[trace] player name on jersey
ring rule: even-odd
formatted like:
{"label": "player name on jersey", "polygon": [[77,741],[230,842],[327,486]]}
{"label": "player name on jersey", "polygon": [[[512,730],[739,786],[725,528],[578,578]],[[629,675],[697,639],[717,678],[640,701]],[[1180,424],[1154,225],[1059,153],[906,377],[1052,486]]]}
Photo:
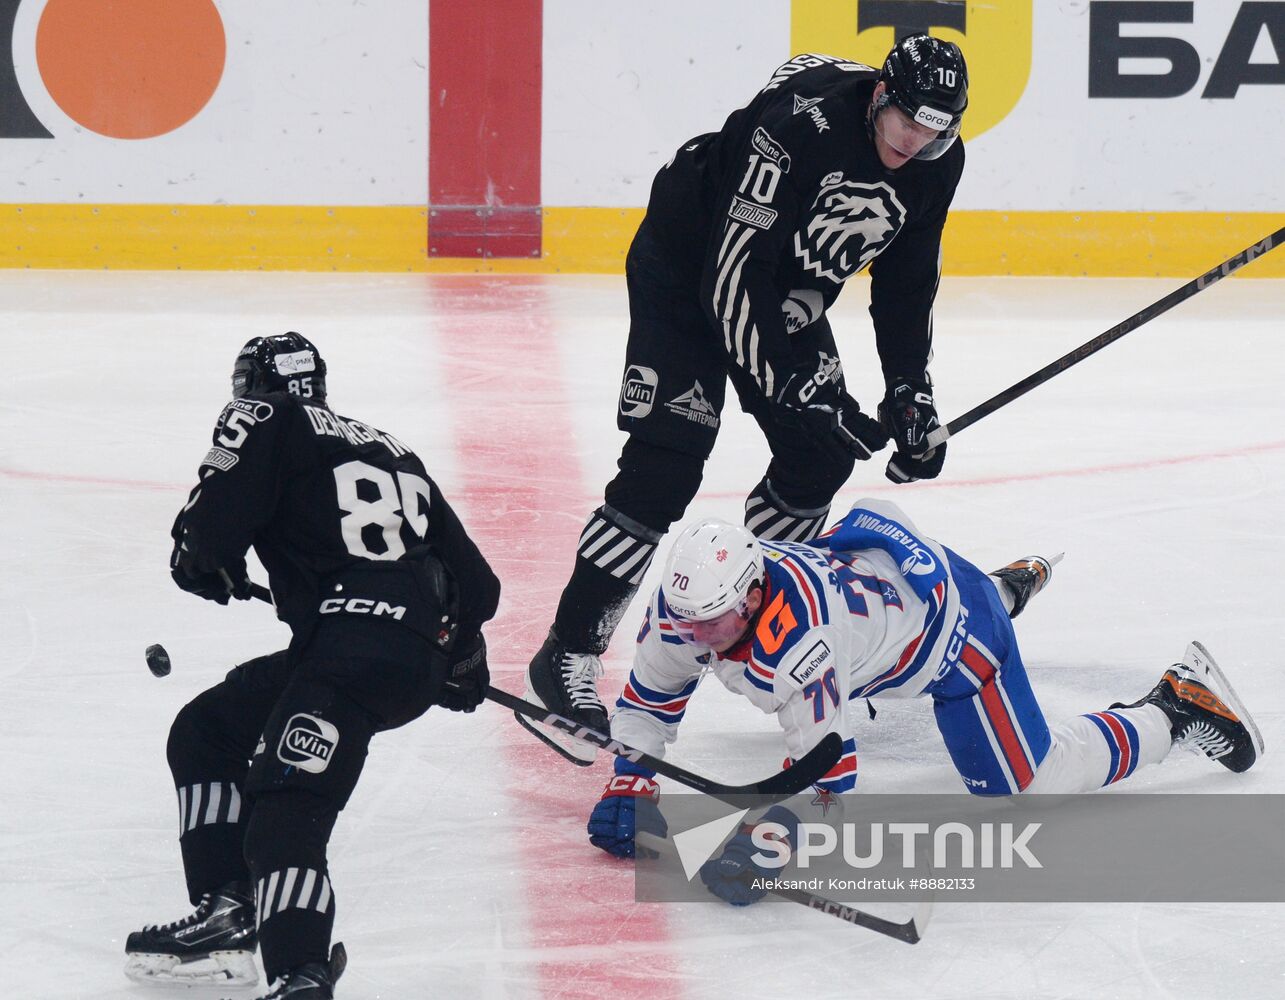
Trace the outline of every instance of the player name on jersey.
{"label": "player name on jersey", "polygon": [[410,450],[389,434],[377,430],[362,422],[341,417],[322,407],[304,404],[303,408],[315,433],[320,436],[332,436],[342,438],[355,445],[374,442],[382,444],[397,458]]}

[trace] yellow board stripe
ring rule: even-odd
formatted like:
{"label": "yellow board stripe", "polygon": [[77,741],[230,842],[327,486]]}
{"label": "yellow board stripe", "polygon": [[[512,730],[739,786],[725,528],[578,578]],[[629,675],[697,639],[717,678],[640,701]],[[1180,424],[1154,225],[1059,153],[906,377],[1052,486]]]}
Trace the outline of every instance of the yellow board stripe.
{"label": "yellow board stripe", "polygon": [[[347,271],[441,273],[622,273],[628,244],[643,215],[642,209],[545,207],[543,255],[540,259],[441,259],[427,257],[428,209],[414,206],[383,207],[0,204],[0,268],[45,268]],[[961,210],[951,213],[944,239],[944,271],[948,275],[1155,276],[1192,278],[1277,230],[1285,216],[1264,213],[1005,212]],[[1246,276],[1285,277],[1285,251],[1268,255],[1238,273]]]}

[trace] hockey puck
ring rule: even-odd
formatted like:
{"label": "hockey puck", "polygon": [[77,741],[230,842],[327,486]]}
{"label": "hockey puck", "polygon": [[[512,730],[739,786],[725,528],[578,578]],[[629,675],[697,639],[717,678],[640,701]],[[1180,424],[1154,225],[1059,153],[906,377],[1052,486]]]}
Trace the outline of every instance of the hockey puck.
{"label": "hockey puck", "polygon": [[152,674],[158,678],[167,676],[171,671],[171,663],[169,655],[163,646],[159,644],[154,644],[147,647],[145,654],[147,665]]}

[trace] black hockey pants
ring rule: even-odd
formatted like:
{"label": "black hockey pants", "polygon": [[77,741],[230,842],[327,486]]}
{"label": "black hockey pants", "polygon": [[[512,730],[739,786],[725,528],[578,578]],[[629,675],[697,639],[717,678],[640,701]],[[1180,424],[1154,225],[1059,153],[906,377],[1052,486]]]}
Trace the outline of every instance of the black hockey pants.
{"label": "black hockey pants", "polygon": [[298,656],[282,651],[243,663],[180,710],[171,728],[167,752],[179,799],[181,849],[189,894],[194,905],[203,893],[232,881],[250,881],[257,898],[263,963],[269,980],[304,962],[327,960],[335,910],[327,863],[327,846],[336,818],[348,801],[364,766],[369,742],[376,732],[396,728],[422,715],[433,702],[428,643],[397,626],[346,620],[321,625]]}

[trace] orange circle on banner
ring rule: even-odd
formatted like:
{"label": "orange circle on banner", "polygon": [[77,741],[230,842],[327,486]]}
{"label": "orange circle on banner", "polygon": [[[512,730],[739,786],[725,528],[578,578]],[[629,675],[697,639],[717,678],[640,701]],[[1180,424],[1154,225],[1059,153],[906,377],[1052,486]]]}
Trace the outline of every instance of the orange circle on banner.
{"label": "orange circle on banner", "polygon": [[227,51],[223,25],[213,0],[48,0],[37,27],[36,56],[40,74],[51,97],[68,116],[89,130],[113,138],[144,139],[170,132],[192,119],[212,97],[222,75]]}

